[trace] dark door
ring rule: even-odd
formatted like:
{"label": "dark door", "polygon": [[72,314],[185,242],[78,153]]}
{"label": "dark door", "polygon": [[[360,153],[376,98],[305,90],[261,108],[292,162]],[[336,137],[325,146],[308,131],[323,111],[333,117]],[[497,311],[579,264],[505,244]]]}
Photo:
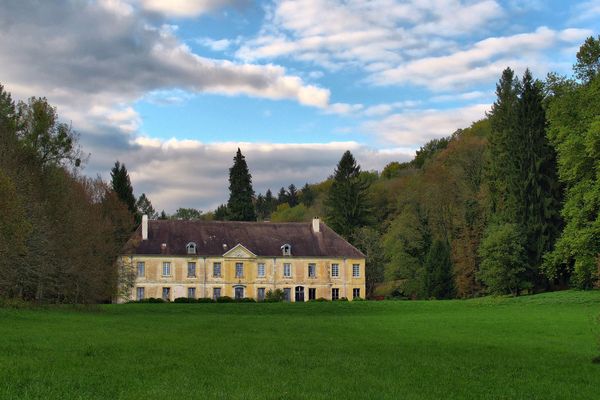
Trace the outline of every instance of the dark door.
{"label": "dark door", "polygon": [[244,296],[244,288],[242,287],[235,287],[235,299],[242,299]]}
{"label": "dark door", "polygon": [[316,288],[309,288],[309,300],[315,300],[316,298]]}
{"label": "dark door", "polygon": [[300,286],[297,286],[295,289],[295,301],[298,302],[304,302],[304,287]]}

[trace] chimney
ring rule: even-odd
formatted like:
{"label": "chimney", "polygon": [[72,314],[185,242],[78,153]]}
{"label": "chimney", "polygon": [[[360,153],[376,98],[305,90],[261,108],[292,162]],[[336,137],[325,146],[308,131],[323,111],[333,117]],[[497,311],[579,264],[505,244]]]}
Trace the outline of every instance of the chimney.
{"label": "chimney", "polygon": [[148,215],[144,214],[142,217],[142,240],[147,240],[148,238]]}
{"label": "chimney", "polygon": [[312,221],[312,229],[314,233],[319,233],[320,231],[320,220],[318,217],[314,217]]}

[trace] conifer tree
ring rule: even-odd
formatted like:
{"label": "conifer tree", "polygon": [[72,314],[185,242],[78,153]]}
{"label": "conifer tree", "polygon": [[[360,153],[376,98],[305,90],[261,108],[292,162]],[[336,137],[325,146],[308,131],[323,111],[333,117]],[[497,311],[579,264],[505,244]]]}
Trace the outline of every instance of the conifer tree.
{"label": "conifer tree", "polygon": [[136,202],[129,176],[125,164],[122,164],[118,161],[116,161],[114,166],[111,171],[111,182],[113,191],[117,194],[118,198],[125,204],[132,215],[136,216],[136,220],[140,220],[137,216]]}
{"label": "conifer tree", "polygon": [[242,154],[239,148],[234,158],[234,164],[230,169],[229,184],[230,196],[227,205],[229,219],[235,221],[252,221],[256,220],[256,216],[252,200],[254,195],[252,184],[252,179],[245,158]]}
{"label": "conifer tree", "polygon": [[268,189],[265,194],[265,202],[267,210],[268,211],[267,216],[271,216],[270,215],[275,209],[277,205],[275,200],[270,189]]}
{"label": "conifer tree", "polygon": [[217,208],[214,213],[214,219],[218,221],[224,221],[228,219],[228,211],[227,206],[226,204],[222,204],[217,207]]}
{"label": "conifer tree", "polygon": [[425,297],[429,298],[433,297],[437,299],[448,299],[454,297],[454,285],[452,273],[452,264],[449,244],[445,241],[435,240],[430,248],[424,266],[425,269],[423,289]]}
{"label": "conifer tree", "polygon": [[302,189],[301,192],[300,199],[302,203],[303,204],[307,207],[311,207],[314,203],[316,197],[314,192],[308,183],[306,183]]}
{"label": "conifer tree", "polygon": [[346,151],[340,160],[334,172],[333,182],[328,194],[326,201],[327,215],[326,219],[329,225],[339,234],[346,238],[350,238],[353,231],[357,228],[367,225],[369,221],[369,213],[370,209],[368,195],[368,183],[363,180],[360,174],[360,168],[350,151]]}
{"label": "conifer tree", "polygon": [[287,195],[287,201],[290,207],[293,207],[299,204],[298,193],[296,188],[294,184],[290,184],[288,188]]}
{"label": "conifer tree", "polygon": [[277,205],[284,204],[282,203],[287,203],[287,193],[284,187],[281,187],[277,198]]}
{"label": "conifer tree", "polygon": [[136,207],[138,215],[147,215],[149,219],[154,220],[158,218],[158,214],[155,210],[151,202],[145,194],[146,193],[142,193],[142,194],[138,199],[136,203]]}

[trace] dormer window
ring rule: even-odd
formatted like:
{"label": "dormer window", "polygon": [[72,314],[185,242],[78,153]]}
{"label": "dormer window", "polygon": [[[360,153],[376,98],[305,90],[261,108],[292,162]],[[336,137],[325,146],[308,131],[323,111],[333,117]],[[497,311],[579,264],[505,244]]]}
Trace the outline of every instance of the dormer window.
{"label": "dormer window", "polygon": [[291,256],[291,245],[287,244],[283,244],[285,245],[281,246],[283,256]]}
{"label": "dormer window", "polygon": [[196,254],[196,244],[193,242],[189,242],[186,247],[187,251],[187,254]]}

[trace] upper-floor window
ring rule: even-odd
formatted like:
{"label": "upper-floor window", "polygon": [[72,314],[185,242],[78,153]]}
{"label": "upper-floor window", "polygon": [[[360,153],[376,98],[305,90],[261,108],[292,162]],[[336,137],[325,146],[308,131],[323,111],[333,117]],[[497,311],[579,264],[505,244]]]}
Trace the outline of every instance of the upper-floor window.
{"label": "upper-floor window", "polygon": [[145,262],[137,262],[137,277],[144,277],[145,275]]}
{"label": "upper-floor window", "polygon": [[188,266],[187,275],[188,278],[192,278],[196,277],[196,263],[194,262],[188,262]]}
{"label": "upper-floor window", "polygon": [[317,277],[316,276],[316,264],[312,263],[309,263],[308,266],[308,277],[313,278]]}
{"label": "upper-floor window", "polygon": [[257,272],[258,277],[264,277],[265,275],[265,264],[263,263],[258,263]]}
{"label": "upper-floor window", "polygon": [[283,256],[291,256],[291,245],[287,244],[283,244],[285,245],[281,246]]}
{"label": "upper-floor window", "polygon": [[332,264],[331,267],[331,275],[334,279],[335,278],[339,277],[339,264]]}
{"label": "upper-floor window", "polygon": [[291,277],[291,264],[289,263],[284,263],[283,266],[283,276],[286,277]]}
{"label": "upper-floor window", "polygon": [[235,276],[237,278],[242,278],[244,274],[243,273],[243,263],[236,263]]}
{"label": "upper-floor window", "polygon": [[163,262],[162,275],[163,276],[171,276],[171,263],[169,262]]}
{"label": "upper-floor window", "polygon": [[354,277],[359,277],[360,275],[360,265],[358,264],[353,264],[352,275]]}
{"label": "upper-floor window", "polygon": [[196,254],[196,243],[192,242],[191,242],[186,245],[187,253],[188,254]]}
{"label": "upper-floor window", "polygon": [[219,262],[214,262],[213,265],[213,277],[221,277],[221,263]]}

